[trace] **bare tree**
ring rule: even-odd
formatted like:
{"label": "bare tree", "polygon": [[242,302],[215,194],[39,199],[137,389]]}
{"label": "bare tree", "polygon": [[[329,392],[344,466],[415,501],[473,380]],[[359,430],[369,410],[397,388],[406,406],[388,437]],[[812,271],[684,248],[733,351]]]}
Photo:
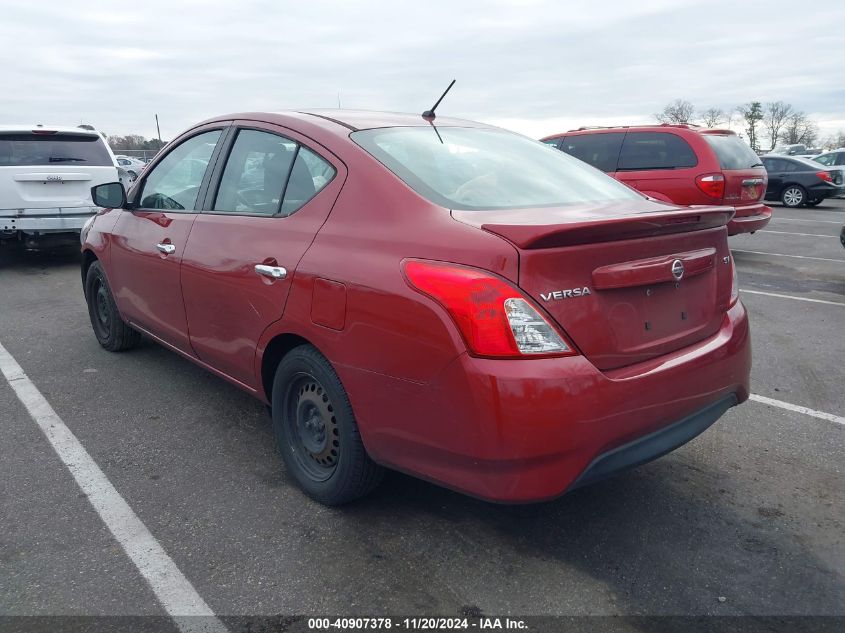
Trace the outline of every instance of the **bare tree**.
{"label": "bare tree", "polygon": [[845,148],[845,133],[841,130],[836,133],[831,135],[825,140],[823,144],[826,148],[830,149]]}
{"label": "bare tree", "polygon": [[729,121],[729,116],[721,108],[711,107],[698,113],[698,119],[702,121],[705,127],[709,128],[713,128],[721,123]]}
{"label": "bare tree", "polygon": [[793,106],[782,101],[771,102],[766,104],[764,112],[763,125],[769,135],[770,141],[770,150],[774,149],[782,130],[793,113]]}
{"label": "bare tree", "polygon": [[810,120],[804,112],[794,111],[788,118],[784,124],[779,136],[780,141],[786,144],[802,144],[808,147],[812,146],[818,138],[818,127],[814,121]]}
{"label": "bare tree", "polygon": [[685,100],[679,99],[665,106],[661,112],[653,115],[656,119],[662,123],[677,124],[688,124],[692,122],[695,110],[693,104]]}
{"label": "bare tree", "polygon": [[763,108],[761,102],[752,102],[738,106],[737,110],[745,121],[746,125],[745,130],[749,144],[755,151],[759,151],[759,139],[758,135],[760,122],[763,120]]}

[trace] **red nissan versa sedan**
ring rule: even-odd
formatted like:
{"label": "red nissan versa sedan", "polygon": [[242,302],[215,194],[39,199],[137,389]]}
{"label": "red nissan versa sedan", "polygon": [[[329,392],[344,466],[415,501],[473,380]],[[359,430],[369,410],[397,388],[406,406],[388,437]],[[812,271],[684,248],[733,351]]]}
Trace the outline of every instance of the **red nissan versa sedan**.
{"label": "red nissan versa sedan", "polygon": [[93,188],[96,203],[105,208],[83,229],[83,280],[92,326],[100,345],[113,352],[134,346],[142,333],[270,404],[278,446],[290,473],[307,493],[325,504],[339,504],[363,495],[376,486],[385,465],[479,497],[506,503],[544,500],[655,458],[687,442],[748,396],[750,364],[749,325],[739,295],[725,227],[734,209],[723,207],[684,208],[652,201],[582,162],[517,134],[473,122],[408,115],[334,110],[224,116],[199,124],[172,141],[126,193],[118,182]]}
{"label": "red nissan versa sedan", "polygon": [[770,220],[773,211],[762,202],[767,188],[767,172],[757,154],[731,130],[703,129],[696,126],[662,124],[653,126],[602,128],[584,128],[543,138],[544,142],[588,163],[653,198],[681,205],[703,205],[722,204],[734,206],[736,213],[727,226],[729,235],[752,232],[764,228]]}

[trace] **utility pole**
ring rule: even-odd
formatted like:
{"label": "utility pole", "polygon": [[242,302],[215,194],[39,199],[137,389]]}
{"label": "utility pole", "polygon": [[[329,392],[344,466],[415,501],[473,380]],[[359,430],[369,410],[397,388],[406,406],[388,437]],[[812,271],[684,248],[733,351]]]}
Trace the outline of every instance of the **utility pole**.
{"label": "utility pole", "polygon": [[155,114],[156,125],[157,129],[158,141],[159,139],[160,143],[162,142],[159,124],[158,114]]}

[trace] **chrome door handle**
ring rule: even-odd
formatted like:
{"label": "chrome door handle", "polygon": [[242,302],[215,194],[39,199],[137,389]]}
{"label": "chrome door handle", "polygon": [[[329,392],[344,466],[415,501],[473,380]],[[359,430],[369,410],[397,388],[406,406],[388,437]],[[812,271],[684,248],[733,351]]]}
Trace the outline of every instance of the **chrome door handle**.
{"label": "chrome door handle", "polygon": [[284,279],[287,275],[287,271],[284,267],[264,265],[265,264],[255,265],[254,269],[256,273],[273,279]]}
{"label": "chrome door handle", "polygon": [[173,244],[165,243],[159,243],[155,246],[161,253],[166,254],[171,254],[175,252],[176,248]]}

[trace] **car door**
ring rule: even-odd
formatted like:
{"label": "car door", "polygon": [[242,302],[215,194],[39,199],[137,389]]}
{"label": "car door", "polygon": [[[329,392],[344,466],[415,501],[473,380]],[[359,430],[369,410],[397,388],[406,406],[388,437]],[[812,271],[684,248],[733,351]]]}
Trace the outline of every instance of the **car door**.
{"label": "car door", "polygon": [[777,198],[784,183],[784,178],[787,164],[785,160],[777,158],[771,158],[763,157],[762,161],[767,172],[768,178],[768,182],[766,194],[766,198]]}
{"label": "car door", "polygon": [[700,203],[697,189],[694,184],[698,159],[692,147],[680,136],[671,132],[628,132],[623,141],[617,169],[616,178],[633,186],[640,191],[656,198],[684,205]]}
{"label": "car door", "polygon": [[185,353],[191,353],[180,283],[180,265],[192,226],[197,216],[198,200],[202,200],[221,138],[227,125],[219,123],[191,131],[188,137],[176,141],[131,192],[130,208],[120,214],[112,233],[111,250],[110,282],[118,307],[126,320]]}
{"label": "car door", "polygon": [[259,387],[254,365],[258,340],[268,326],[281,318],[297,265],[327,217],[340,191],[346,173],[343,164],[319,145],[284,128],[256,122],[239,122],[227,142],[206,197],[205,210],[195,221],[183,256],[182,269],[182,287],[192,348],[202,361],[251,389]]}

